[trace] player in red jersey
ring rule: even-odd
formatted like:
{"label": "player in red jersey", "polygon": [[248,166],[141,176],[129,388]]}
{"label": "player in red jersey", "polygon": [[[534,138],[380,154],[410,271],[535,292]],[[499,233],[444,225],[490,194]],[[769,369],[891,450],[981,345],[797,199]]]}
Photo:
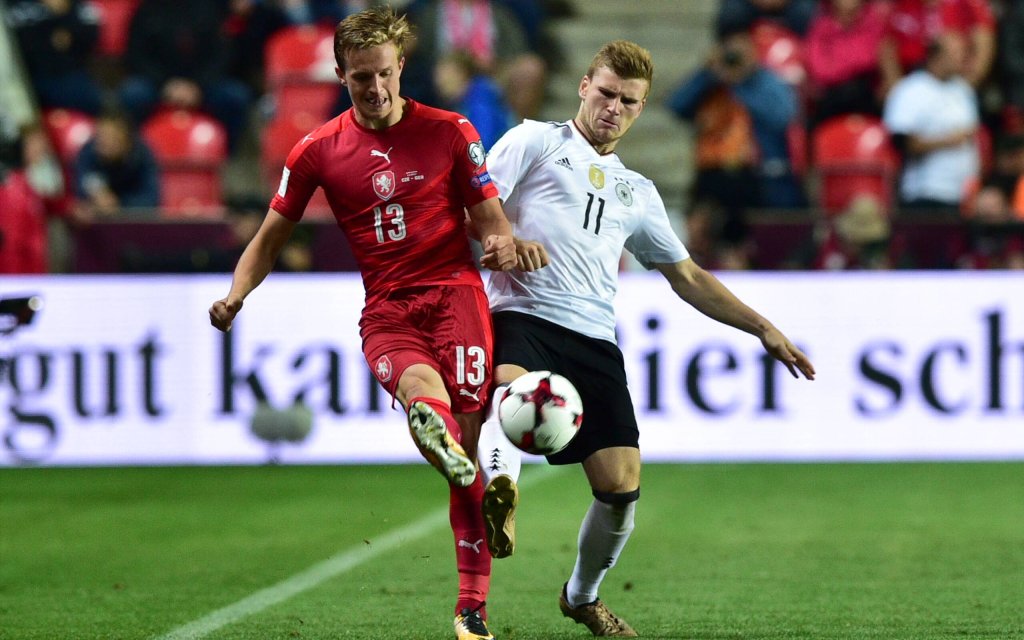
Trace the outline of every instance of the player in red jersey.
{"label": "player in red jersey", "polygon": [[386,7],[356,13],[337,25],[334,44],[338,78],[348,90],[354,106],[301,139],[289,154],[279,187],[262,226],[240,257],[228,296],[214,303],[209,312],[213,326],[228,331],[246,296],[267,276],[317,186],[322,188],[340,227],[345,231],[360,268],[367,297],[360,324],[365,359],[380,381],[407,411],[410,431],[419,450],[450,482],[450,518],[455,538],[459,585],[454,629],[459,640],[490,639],[484,605],[490,586],[491,556],[481,542],[485,535],[481,507],[483,488],[474,464],[482,410],[486,405],[491,375],[492,330],[486,295],[466,236],[465,211],[481,237],[484,251],[480,265],[495,270],[510,270],[517,261],[512,233],[485,165],[485,153],[473,124],[457,114],[432,108],[399,96],[399,81],[404,64],[403,47],[411,34],[409,24]]}

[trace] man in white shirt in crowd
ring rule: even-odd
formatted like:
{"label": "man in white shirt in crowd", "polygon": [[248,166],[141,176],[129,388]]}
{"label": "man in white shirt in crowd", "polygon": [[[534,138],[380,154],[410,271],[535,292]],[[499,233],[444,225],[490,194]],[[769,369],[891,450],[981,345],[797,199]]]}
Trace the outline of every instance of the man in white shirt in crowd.
{"label": "man in white shirt in crowd", "polygon": [[576,564],[558,599],[562,613],[600,636],[633,637],[637,633],[598,598],[598,586],[618,558],[632,530],[640,482],[639,434],[620,350],[616,344],[613,300],[617,289],[619,260],[625,247],[647,268],[660,270],[678,296],[709,317],[754,335],[794,375],[813,379],[814,369],[808,358],[770,322],[738,299],[712,275],[695,264],[670,226],[664,204],[653,182],[624,166],[613,150],[644,108],[654,74],[650,53],[633,42],[615,41],[602,46],[579,85],[580,107],[574,119],[560,123],[525,122],[506,133],[488,154],[489,171],[514,230],[520,263],[537,267],[551,263],[542,271],[494,273],[487,288],[495,324],[495,392],[478,448],[486,488],[483,508],[489,549],[496,558],[511,555],[515,545],[514,517],[518,494],[519,454],[504,436],[494,410],[511,382],[528,371],[547,370],[566,376],[581,394],[585,413],[581,429],[567,448],[547,458],[551,464],[582,464],[595,498],[581,524]]}
{"label": "man in white shirt in crowd", "polygon": [[965,57],[965,44],[958,34],[948,33],[941,36],[929,45],[925,67],[906,76],[893,87],[885,101],[884,122],[904,160],[903,172],[899,189],[901,208],[957,213],[966,187],[979,173],[979,162],[976,138],[979,123],[977,99],[971,85],[959,75]]}

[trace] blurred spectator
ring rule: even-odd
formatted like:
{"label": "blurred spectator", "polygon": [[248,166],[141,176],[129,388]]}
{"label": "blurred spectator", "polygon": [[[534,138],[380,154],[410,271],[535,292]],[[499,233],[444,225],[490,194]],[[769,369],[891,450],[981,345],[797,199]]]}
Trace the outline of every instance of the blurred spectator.
{"label": "blurred spectator", "polygon": [[294,24],[326,24],[332,27],[349,15],[381,3],[375,0],[280,0],[279,3],[289,23]]}
{"label": "blurred spectator", "polygon": [[729,218],[725,234],[730,241],[739,242],[745,234],[744,210],[753,207],[788,208],[806,206],[806,199],[790,167],[786,130],[798,114],[794,89],[758,63],[749,31],[739,30],[723,34],[705,66],[684,82],[669,98],[668,107],[679,117],[693,122],[696,135],[696,178],[693,197],[697,199],[708,197],[720,202],[726,209]]}
{"label": "blurred spectator", "polygon": [[[228,44],[221,31],[226,15],[223,3],[204,0],[142,0],[132,19],[124,62],[129,76],[121,86],[121,102],[136,123],[142,124],[157,105],[188,109],[204,109],[224,125],[228,133],[229,147],[233,150],[248,122],[248,111],[253,95],[246,84],[228,75]],[[249,55],[262,56],[262,51],[253,51]]]}
{"label": "blurred spectator", "polygon": [[751,245],[746,238],[734,239],[734,234],[727,229],[730,220],[721,204],[710,198],[700,198],[694,202],[687,211],[685,217],[685,242],[688,250],[696,262],[707,269],[716,270],[745,270],[750,268]]}
{"label": "blurred spectator", "polygon": [[408,16],[417,28],[417,40],[414,48],[409,51],[406,71],[403,75],[403,88],[412,97],[430,104],[438,102],[432,84],[433,70],[440,58],[450,51],[461,50],[471,55],[480,69],[494,76],[503,88],[509,105],[518,118],[536,117],[542,104],[547,73],[543,58],[530,49],[526,33],[514,14],[501,4],[490,0],[425,0],[411,7]]}
{"label": "blurred spectator", "polygon": [[1000,68],[1001,87],[1013,121],[1006,126],[1014,133],[1024,133],[1024,2],[1017,0],[1006,3],[1004,12],[1001,17],[998,49]]}
{"label": "blurred spectator", "polygon": [[8,4],[8,21],[17,37],[25,64],[40,106],[44,108],[58,107],[76,110],[95,115],[101,110],[102,96],[99,85],[89,72],[88,65],[97,43],[99,34],[98,14],[89,3],[76,0],[14,0]]}
{"label": "blurred spectator", "polygon": [[894,86],[886,101],[883,120],[892,135],[894,146],[903,154],[904,166],[899,189],[901,205],[905,208],[924,209],[956,213],[970,181],[979,175],[979,162],[976,138],[979,120],[976,96],[969,84],[959,74],[964,54],[963,40],[954,34],[944,34],[929,47],[925,68],[908,75]]}
{"label": "blurred spectator", "polygon": [[513,116],[505,100],[500,87],[488,75],[477,69],[473,58],[465,52],[453,51],[441,58],[434,70],[435,85],[440,99],[439,106],[461,113],[473,123],[480,135],[485,148],[489,149],[513,124]]}
{"label": "blurred spectator", "polygon": [[566,57],[561,38],[557,38],[547,26],[549,18],[560,17],[566,18],[576,15],[570,0],[559,1],[545,0],[495,0],[501,5],[514,14],[524,31],[529,49],[540,56],[548,69],[559,69]]}
{"label": "blurred spectator", "polygon": [[63,213],[63,177],[58,163],[54,157],[45,134],[40,127],[34,126],[19,132],[11,129],[0,113],[0,172],[0,273],[45,273],[49,271],[48,246],[49,217]]}
{"label": "blurred spectator", "polygon": [[814,122],[822,122],[833,116],[846,113],[860,113],[879,114],[881,110],[878,93],[881,43],[886,29],[885,5],[869,0],[825,0],[811,24],[807,39],[807,64],[812,93],[814,97],[813,114]]}
{"label": "blurred spectator", "polygon": [[819,270],[885,270],[897,267],[897,258],[894,254],[890,222],[881,202],[872,196],[859,196],[853,200],[847,208],[839,214],[823,220],[815,227],[813,239],[803,259],[798,259],[798,267]]}
{"label": "blurred spectator", "polygon": [[83,146],[76,159],[75,168],[77,207],[78,217],[87,220],[97,217],[106,217],[119,214],[124,209],[149,209],[152,216],[160,201],[160,179],[159,168],[151,150],[137,134],[132,122],[124,114],[108,112],[98,117],[93,138]]}
{"label": "blurred spectator", "polygon": [[[130,244],[122,248],[120,258],[121,271],[131,273],[226,273],[232,271],[243,251],[258,229],[266,213],[266,201],[263,197],[243,196],[229,202],[222,233],[217,240],[183,249],[155,251]],[[299,227],[282,250],[274,271],[296,272],[311,271],[313,264],[311,229],[303,225]]]}
{"label": "blurred spectator", "polygon": [[816,0],[722,0],[716,22],[716,31],[721,32],[737,30],[748,30],[759,20],[771,20],[781,24],[791,31],[802,36],[806,34],[817,6]]}
{"label": "blurred spectator", "polygon": [[275,32],[289,24],[288,18],[281,8],[272,3],[261,0],[228,0],[229,12],[224,24],[224,34],[228,42],[228,59],[225,72],[231,77],[240,80],[248,86],[253,95],[261,95],[264,90],[264,57],[263,52],[269,39]]}
{"label": "blurred spectator", "polygon": [[996,142],[994,170],[982,180],[975,190],[966,197],[963,208],[964,215],[970,218],[984,218],[991,219],[1008,212],[1010,217],[1024,222],[1024,133],[1004,136]]}
{"label": "blurred spectator", "polygon": [[963,59],[958,72],[974,87],[979,86],[989,74],[995,55],[995,22],[988,0],[894,0],[890,14],[888,30],[881,52],[884,89],[888,90],[904,75],[922,66],[926,62],[928,45],[944,34],[955,34],[963,39],[967,54]]}
{"label": "blurred spectator", "polygon": [[964,211],[966,222],[960,245],[956,251],[955,265],[959,268],[972,269],[1024,269],[1024,136],[1015,136],[1000,145],[996,158],[996,170],[985,181],[975,195],[968,200]]}

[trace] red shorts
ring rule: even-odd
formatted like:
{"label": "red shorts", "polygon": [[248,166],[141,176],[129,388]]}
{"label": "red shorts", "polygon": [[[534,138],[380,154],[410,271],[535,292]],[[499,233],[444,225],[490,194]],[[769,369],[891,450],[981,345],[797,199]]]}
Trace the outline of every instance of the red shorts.
{"label": "red shorts", "polygon": [[386,299],[364,309],[359,325],[366,361],[384,388],[394,397],[401,374],[412,364],[427,364],[440,373],[451,399],[453,413],[471,413],[486,407],[492,374],[493,331],[487,298],[482,288],[465,285],[438,285],[404,289],[393,293]]}

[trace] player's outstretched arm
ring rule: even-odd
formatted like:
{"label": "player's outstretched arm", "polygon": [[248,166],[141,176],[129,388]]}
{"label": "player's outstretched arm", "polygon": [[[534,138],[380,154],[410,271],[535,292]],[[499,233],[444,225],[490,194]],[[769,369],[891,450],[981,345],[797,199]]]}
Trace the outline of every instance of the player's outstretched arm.
{"label": "player's outstretched arm", "polygon": [[245,297],[262,282],[272,269],[283,247],[290,237],[296,223],[270,209],[259,230],[244,250],[234,271],[231,287],[226,297],[213,303],[209,311],[210,321],[213,326],[222,331],[229,331],[234,319],[241,308]]}
{"label": "player's outstretched arm", "polygon": [[656,265],[658,269],[666,278],[677,295],[702,313],[713,319],[751,334],[759,338],[767,352],[785,365],[794,377],[802,375],[809,380],[814,380],[815,370],[808,357],[770,322],[740,300],[715,277],[689,258],[677,263]]}
{"label": "player's outstretched arm", "polygon": [[502,209],[497,197],[487,199],[468,208],[468,213],[472,226],[479,235],[483,248],[484,253],[480,262],[482,267],[497,271],[506,271],[515,267],[517,263],[516,248],[510,225]]}

